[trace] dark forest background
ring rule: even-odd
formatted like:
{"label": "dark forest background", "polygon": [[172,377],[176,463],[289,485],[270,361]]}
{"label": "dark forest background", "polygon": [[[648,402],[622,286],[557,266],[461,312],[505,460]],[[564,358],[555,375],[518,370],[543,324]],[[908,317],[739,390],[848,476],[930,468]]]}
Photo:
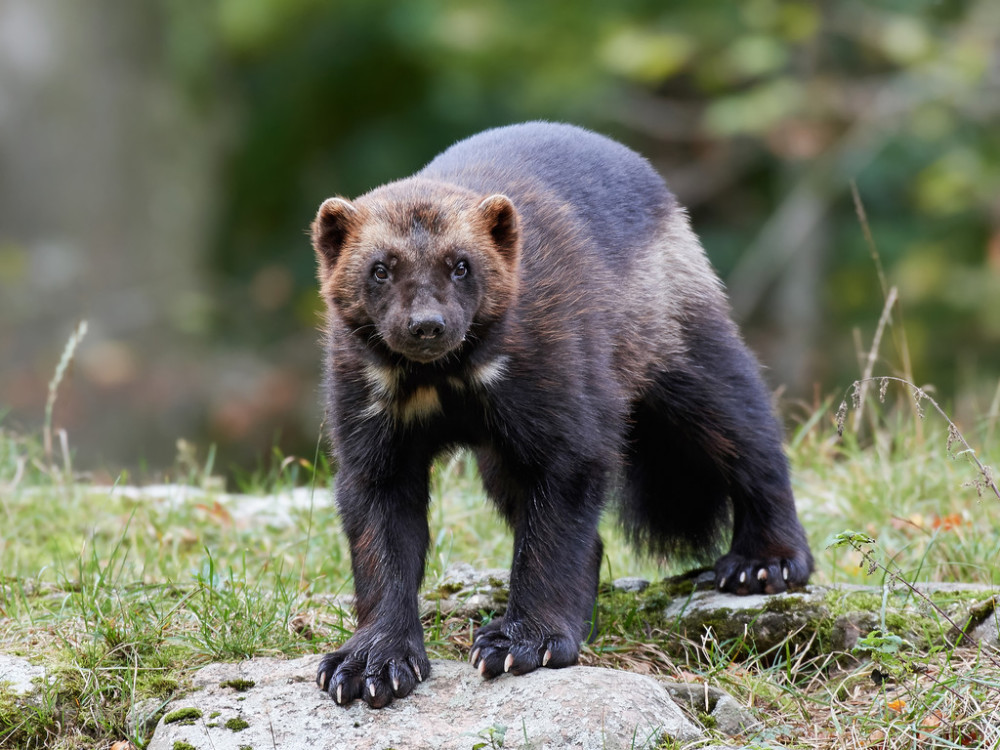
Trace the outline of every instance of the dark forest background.
{"label": "dark forest background", "polygon": [[[970,423],[996,408],[1000,350],[1000,6],[991,0],[678,3],[500,0],[216,0],[212,1],[4,0],[0,14],[0,426],[34,431],[42,422],[49,382],[66,340],[80,318],[91,326],[59,394],[54,423],[66,430],[81,468],[145,467],[151,475],[174,461],[178,438],[217,448],[216,469],[248,466],[275,453],[312,456],[320,424],[318,302],[306,229],[320,201],[332,194],[352,196],[415,170],[454,141],[487,127],[536,118],[575,122],[614,136],[648,156],[690,210],[695,228],[729,289],[735,312],[791,419],[807,414],[858,378],[890,287],[898,289],[899,304],[880,350],[876,373],[913,375]],[[863,203],[886,277],[882,284],[852,198],[852,183]]]}

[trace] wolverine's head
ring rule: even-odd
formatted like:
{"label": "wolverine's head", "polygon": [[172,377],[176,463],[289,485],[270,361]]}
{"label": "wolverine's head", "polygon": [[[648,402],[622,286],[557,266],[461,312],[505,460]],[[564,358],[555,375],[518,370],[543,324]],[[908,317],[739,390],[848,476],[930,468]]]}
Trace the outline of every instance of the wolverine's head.
{"label": "wolverine's head", "polygon": [[339,198],[329,198],[321,206],[312,227],[312,241],[317,254],[322,292],[329,308],[352,332],[375,345],[381,342],[391,350],[415,362],[429,363],[443,358],[459,348],[477,325],[497,319],[507,310],[516,292],[520,238],[517,211],[505,195],[483,196],[428,180],[412,178],[379,188],[352,202]]}

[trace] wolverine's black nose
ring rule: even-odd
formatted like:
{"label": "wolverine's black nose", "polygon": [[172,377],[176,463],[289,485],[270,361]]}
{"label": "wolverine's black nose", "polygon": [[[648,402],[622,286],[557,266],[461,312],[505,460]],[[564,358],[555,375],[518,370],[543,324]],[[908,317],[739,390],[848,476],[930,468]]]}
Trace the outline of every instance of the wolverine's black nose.
{"label": "wolverine's black nose", "polygon": [[442,316],[437,313],[423,313],[411,317],[408,324],[408,330],[414,337],[422,339],[429,339],[438,337],[446,330],[445,322]]}

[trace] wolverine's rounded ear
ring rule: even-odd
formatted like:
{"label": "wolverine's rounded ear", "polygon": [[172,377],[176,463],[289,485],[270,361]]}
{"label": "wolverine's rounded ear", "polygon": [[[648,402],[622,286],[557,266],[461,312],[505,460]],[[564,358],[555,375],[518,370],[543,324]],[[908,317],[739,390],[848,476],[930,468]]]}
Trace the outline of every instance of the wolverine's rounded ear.
{"label": "wolverine's rounded ear", "polygon": [[519,219],[517,211],[510,199],[504,194],[494,194],[484,199],[478,206],[478,210],[485,220],[489,229],[490,234],[498,248],[508,261],[516,261],[519,239]]}
{"label": "wolverine's rounded ear", "polygon": [[323,202],[311,227],[312,243],[322,268],[329,270],[335,264],[348,235],[360,220],[358,209],[350,202],[342,198],[332,197]]}

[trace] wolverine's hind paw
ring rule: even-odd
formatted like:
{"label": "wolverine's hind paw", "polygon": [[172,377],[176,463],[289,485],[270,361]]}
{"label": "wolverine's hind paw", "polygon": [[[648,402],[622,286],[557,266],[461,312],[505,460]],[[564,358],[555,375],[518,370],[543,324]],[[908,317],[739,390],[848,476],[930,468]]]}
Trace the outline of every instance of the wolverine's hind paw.
{"label": "wolverine's hind paw", "polygon": [[790,557],[753,557],[730,553],[720,558],[715,567],[715,578],[716,588],[720,591],[739,595],[780,593],[789,589],[800,588],[807,583],[812,567],[810,558],[806,555],[800,554]]}
{"label": "wolverine's hind paw", "polygon": [[569,636],[552,633],[533,637],[516,634],[522,629],[516,626],[506,626],[502,617],[477,630],[470,659],[481,675],[488,679],[504,673],[523,674],[541,667],[558,668],[577,663],[579,651],[577,640]]}

